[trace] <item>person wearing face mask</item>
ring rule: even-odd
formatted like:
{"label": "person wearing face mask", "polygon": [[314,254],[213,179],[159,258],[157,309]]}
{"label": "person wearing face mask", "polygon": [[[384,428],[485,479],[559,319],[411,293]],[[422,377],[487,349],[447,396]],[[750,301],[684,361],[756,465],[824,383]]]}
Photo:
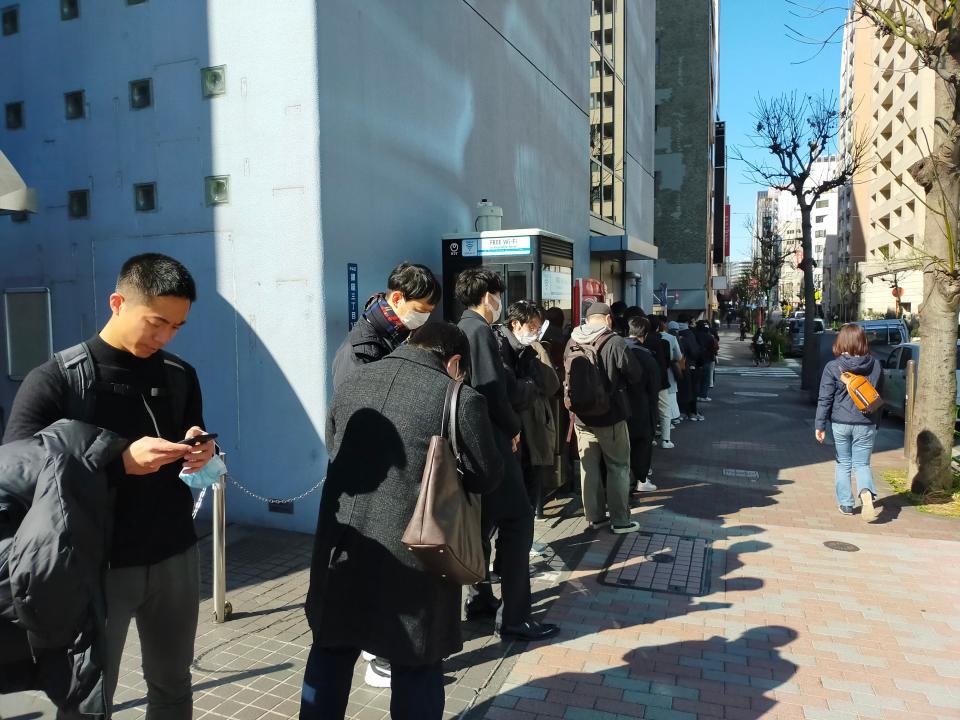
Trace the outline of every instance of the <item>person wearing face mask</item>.
{"label": "person wearing face mask", "polygon": [[[391,717],[441,720],[445,701],[442,660],[462,650],[460,606],[462,587],[424,569],[400,539],[416,508],[431,437],[441,430],[447,392],[452,379],[462,379],[469,370],[470,352],[465,335],[453,324],[433,322],[422,327],[407,343],[379,362],[365,365],[350,376],[333,399],[326,423],[326,445],[330,458],[319,511],[306,612],[314,636],[303,679],[300,719],[344,718],[356,662],[363,648],[389,661],[392,667]],[[464,385],[459,394],[456,423],[464,489],[475,494],[492,491],[502,476],[502,462],[483,395]]]}
{"label": "person wearing face mask", "polygon": [[350,373],[358,366],[377,361],[389,354],[407,340],[411,332],[425,324],[441,297],[441,286],[430,269],[423,265],[403,262],[394,269],[389,276],[386,292],[375,295],[369,299],[361,316],[337,351],[333,364],[334,389],[339,388]]}
{"label": "person wearing face mask", "polygon": [[557,417],[559,413],[556,400],[560,382],[547,350],[539,341],[543,328],[541,309],[531,301],[522,300],[508,306],[506,323],[494,326],[508,383],[510,397],[516,411],[520,414],[522,427],[521,440],[521,461],[526,489],[537,518],[543,519],[543,484],[553,473],[558,442]]}
{"label": "person wearing face mask", "polygon": [[[334,391],[338,390],[358,367],[381,360],[403,344],[412,332],[425,324],[441,296],[441,285],[428,267],[404,262],[394,268],[388,279],[387,292],[378,294],[370,298],[360,319],[351,330],[335,355],[333,366]],[[368,661],[365,677],[366,683],[372,687],[389,688],[391,680],[391,668],[386,660],[364,650],[363,658]]]}
{"label": "person wearing face mask", "polygon": [[540,640],[554,635],[560,630],[557,626],[539,622],[531,617],[531,599],[529,569],[529,553],[533,539],[533,512],[525,490],[518,455],[522,423],[510,399],[507,375],[492,325],[501,318],[504,287],[502,278],[490,268],[478,267],[465,270],[458,276],[455,286],[455,298],[466,308],[459,323],[470,344],[470,385],[486,398],[488,411],[494,428],[494,440],[503,460],[503,478],[497,490],[483,497],[482,506],[482,533],[489,564],[491,538],[497,533],[496,551],[501,582],[502,608],[493,593],[489,579],[470,588],[465,610],[468,619],[497,616],[496,630],[503,639]]}

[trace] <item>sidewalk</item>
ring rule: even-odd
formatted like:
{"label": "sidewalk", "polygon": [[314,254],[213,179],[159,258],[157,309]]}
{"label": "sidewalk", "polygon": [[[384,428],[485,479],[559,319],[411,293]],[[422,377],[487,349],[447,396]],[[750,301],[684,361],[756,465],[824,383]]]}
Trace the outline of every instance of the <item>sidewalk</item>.
{"label": "sidewalk", "polygon": [[[960,572],[956,569],[958,521],[926,516],[885,496],[879,523],[839,515],[834,504],[832,449],[813,440],[813,407],[800,399],[798,374],[786,364],[758,370],[749,363],[749,344],[724,333],[713,403],[702,405],[705,423],[684,423],[675,434],[676,449],[655,451],[654,472],[659,491],[642,497],[634,512],[644,532],[620,538],[587,529],[574,498],[560,498],[548,507],[549,520],[537,523],[537,541],[548,546],[536,563],[535,599],[539,614],[562,625],[562,635],[544,643],[501,644],[490,636],[490,624],[465,622],[465,651],[447,662],[447,717],[500,720],[619,720],[630,717],[657,720],[751,720],[759,718],[922,720],[960,718]],[[194,667],[195,718],[296,718],[300,684],[310,638],[303,612],[312,537],[269,530],[229,527],[228,596],[235,610],[231,622],[215,626],[209,596],[209,544],[202,546],[204,594]],[[117,697],[117,718],[134,720],[145,716],[135,633],[131,633]],[[365,687],[357,674],[348,717],[366,720],[388,718],[389,692]],[[47,702],[24,694],[0,698],[0,717],[52,717]],[[902,463],[902,428],[892,423],[881,431],[874,469]],[[889,491],[877,477],[882,497]]]}

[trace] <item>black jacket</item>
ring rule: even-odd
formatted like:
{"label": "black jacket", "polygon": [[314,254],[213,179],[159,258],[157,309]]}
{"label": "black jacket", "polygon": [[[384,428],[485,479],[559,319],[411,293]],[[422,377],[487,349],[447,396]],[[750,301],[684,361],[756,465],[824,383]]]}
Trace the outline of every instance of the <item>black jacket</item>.
{"label": "black jacket", "polygon": [[652,353],[635,338],[626,338],[625,342],[629,350],[637,360],[641,369],[643,380],[628,386],[628,394],[631,404],[631,415],[628,421],[629,433],[632,438],[642,438],[649,442],[653,437],[659,418],[660,368]]}
{"label": "black jacket", "polygon": [[101,694],[94,691],[100,679],[105,603],[102,589],[110,534],[110,500],[105,467],[120,456],[128,442],[115,433],[75,421],[60,420],[30,438],[0,445],[0,678],[0,694],[30,689],[43,690],[61,709],[75,709],[82,703],[83,712],[102,715],[105,708]]}
{"label": "black jacket", "polygon": [[[606,414],[596,417],[575,418],[578,425],[590,427],[609,427],[626,420],[631,415],[631,405],[628,393],[628,385],[643,382],[643,375],[639,364],[621,336],[615,336],[606,341],[600,351],[599,358],[602,371],[606,374],[611,395],[610,409]],[[611,332],[598,326],[585,325],[575,328],[565,353],[569,353],[571,345],[575,342],[589,342],[594,340],[603,332]]]}
{"label": "black jacket", "polygon": [[660,371],[660,390],[668,390],[670,387],[669,375],[671,362],[670,357],[670,344],[660,336],[659,332],[650,332],[646,337],[643,345],[650,351],[657,363]]}
{"label": "black jacket", "polygon": [[498,345],[507,385],[507,394],[513,408],[518,414],[530,407],[538,395],[536,375],[539,371],[539,361],[535,352],[530,348],[522,345],[511,330],[506,325],[497,325],[492,328]]}
{"label": "black jacket", "polygon": [[717,356],[716,345],[716,339],[709,329],[697,327],[693,332],[696,340],[701,349],[701,363],[706,364],[715,361]]}
{"label": "black jacket", "polygon": [[[321,500],[306,612],[317,643],[323,647],[359,647],[400,665],[431,664],[462,649],[460,622],[461,587],[422,570],[413,554],[400,541],[415,508],[431,436],[440,433],[445,394],[451,381],[439,360],[427,350],[405,346],[381,361],[361,367],[338,389],[327,418],[326,443],[331,458]],[[464,486],[471,492],[484,493],[493,489],[502,473],[484,396],[464,386],[458,405],[459,444],[464,466]]]}
{"label": "black jacket", "polygon": [[354,371],[357,367],[377,361],[390,354],[398,346],[391,339],[378,332],[372,323],[363,316],[356,323],[336,352],[332,366],[334,389],[338,389],[344,382],[349,374]]}
{"label": "black jacket", "polygon": [[880,392],[883,378],[881,365],[872,355],[860,356],[842,355],[826,364],[821,380],[815,426],[819,430],[825,430],[827,419],[834,423],[862,425],[879,425],[879,412],[869,416],[862,414],[850,397],[846,385],[839,379],[842,372],[850,372],[857,375],[867,376],[872,385]]}
{"label": "black jacket", "polygon": [[704,361],[703,356],[704,352],[693,330],[689,328],[682,328],[677,335],[681,349],[686,360],[687,368],[692,369],[701,365]]}

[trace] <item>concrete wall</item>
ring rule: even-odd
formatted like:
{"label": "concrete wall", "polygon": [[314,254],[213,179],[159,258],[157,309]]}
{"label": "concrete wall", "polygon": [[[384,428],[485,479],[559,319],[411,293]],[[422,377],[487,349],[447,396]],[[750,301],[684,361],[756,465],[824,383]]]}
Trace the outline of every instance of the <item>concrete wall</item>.
{"label": "concrete wall", "polygon": [[[329,393],[329,362],[347,330],[346,263],[359,263],[361,299],[382,288],[391,266],[406,258],[439,267],[440,234],[472,228],[475,202],[486,196],[504,207],[504,227],[541,226],[577,240],[578,274],[588,268],[587,4],[519,1],[394,3],[386,0],[291,0],[266,6],[249,0],[174,0],[133,5],[83,2],[81,19],[61,23],[56,3],[21,4],[21,34],[0,39],[0,102],[26,101],[27,129],[0,132],[0,146],[40,196],[42,208],[27,224],[0,218],[0,287],[46,286],[52,288],[55,347],[63,347],[94,334],[107,317],[107,298],[122,260],[140,251],[162,251],[184,260],[198,281],[200,295],[187,325],[169,348],[197,366],[203,384],[207,427],[220,433],[234,478],[262,497],[294,496],[322,478],[327,464],[322,432]],[[230,519],[309,531],[315,524],[318,495],[297,502],[292,516],[268,513],[266,504],[231,488]],[[227,64],[227,95],[205,100],[200,94],[200,68]],[[231,175],[231,204],[210,209],[204,204],[203,177]],[[134,112],[127,105],[127,82],[152,76],[155,107]],[[62,92],[82,88],[86,90],[90,110],[85,120],[64,121]],[[132,183],[158,182],[159,211],[134,213]],[[91,216],[85,220],[67,220],[67,190],[91,189]],[[8,409],[18,385],[0,378],[0,403]]]}

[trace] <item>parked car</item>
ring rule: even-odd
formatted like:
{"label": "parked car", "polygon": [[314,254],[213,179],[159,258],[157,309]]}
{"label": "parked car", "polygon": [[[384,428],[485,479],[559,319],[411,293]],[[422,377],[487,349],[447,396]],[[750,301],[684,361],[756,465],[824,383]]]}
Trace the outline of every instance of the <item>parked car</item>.
{"label": "parked car", "polygon": [[871,320],[857,321],[852,323],[863,327],[867,336],[870,347],[871,354],[885,364],[895,348],[910,341],[909,331],[903,320],[888,319],[886,320]]}
{"label": "parked car", "polygon": [[[883,367],[883,381],[881,389],[881,395],[885,403],[885,411],[890,414],[901,418],[905,417],[906,372],[907,364],[910,360],[919,361],[920,349],[920,343],[904,343],[893,349]],[[956,360],[956,368],[958,385],[956,401],[960,405],[960,341],[958,341]]]}
{"label": "parked car", "polygon": [[[784,351],[786,355],[802,355],[805,338],[805,320],[802,318],[792,318],[787,322],[786,343]],[[814,320],[816,333],[823,333],[825,329],[825,324],[823,318],[815,318]]]}

